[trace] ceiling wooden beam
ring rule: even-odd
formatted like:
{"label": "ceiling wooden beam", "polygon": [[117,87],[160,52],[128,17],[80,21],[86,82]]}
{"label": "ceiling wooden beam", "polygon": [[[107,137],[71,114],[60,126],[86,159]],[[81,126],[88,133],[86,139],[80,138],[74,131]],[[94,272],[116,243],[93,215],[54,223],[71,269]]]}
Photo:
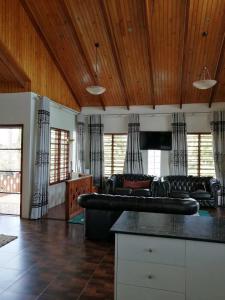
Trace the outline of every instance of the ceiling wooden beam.
{"label": "ceiling wooden beam", "polygon": [[150,33],[151,15],[151,5],[153,5],[155,4],[151,1],[145,0],[145,9],[146,27],[147,33],[148,55],[149,67],[150,75],[149,73],[150,79],[150,83],[151,97],[153,108],[154,110],[156,105],[155,102],[155,95],[154,90],[153,73],[152,63],[151,48],[151,37]]}
{"label": "ceiling wooden beam", "polygon": [[[73,38],[75,43],[79,50],[80,54],[82,57],[84,61],[92,81],[96,85],[98,84],[96,78],[95,73],[91,65],[91,63],[89,59],[88,58],[88,54],[85,48],[82,43],[82,39],[79,33],[76,29],[75,25],[70,13],[68,6],[64,0],[59,0],[62,10],[65,16],[69,26],[72,32],[72,38]],[[100,95],[98,96],[103,110],[107,110],[105,108],[105,104],[102,96]],[[94,48],[94,43],[93,46]]]}
{"label": "ceiling wooden beam", "polygon": [[30,91],[31,87],[31,83],[29,78],[25,73],[21,67],[14,58],[9,51],[1,41],[0,42],[0,59],[10,72],[16,80],[18,84],[22,87],[27,91]]}
{"label": "ceiling wooden beam", "polygon": [[[221,46],[219,57],[216,67],[215,75],[214,77],[216,81],[217,79],[217,84],[212,88],[209,100],[209,107],[210,109],[214,100],[214,98],[218,89],[219,83],[219,81],[218,83],[220,73],[223,67],[223,63],[225,55],[225,32],[224,32],[222,41]],[[225,12],[224,14],[224,20],[225,18]],[[224,25],[225,27],[225,23],[224,21]],[[225,28],[224,26],[223,28]]]}
{"label": "ceiling wooden beam", "polygon": [[182,55],[182,60],[180,72],[181,76],[179,77],[181,78],[180,85],[180,109],[182,109],[182,106],[184,102],[185,92],[183,94],[184,84],[184,73],[185,59],[185,55],[187,40],[188,30],[189,14],[190,0],[186,0],[185,7],[185,15],[184,22],[183,39],[181,51]]}
{"label": "ceiling wooden beam", "polygon": [[[109,14],[108,14],[107,13],[107,4],[105,4],[103,0],[99,0],[101,11],[106,29],[106,30],[109,40],[111,46],[112,52],[116,67],[117,71],[123,91],[125,101],[127,109],[129,110],[130,108],[130,99],[123,71],[122,64],[120,59],[118,47],[116,41],[114,32],[112,26],[112,22]],[[109,19],[108,16],[108,15],[109,15]]]}
{"label": "ceiling wooden beam", "polygon": [[75,101],[79,108],[81,108],[81,104],[74,92],[73,88],[71,84],[67,78],[67,74],[64,71],[57,56],[54,53],[54,49],[51,48],[44,33],[39,25],[36,21],[29,7],[26,2],[26,0],[20,0],[21,3],[33,26],[38,34],[48,52],[50,56],[55,64],[61,75],[63,79],[67,85]]}

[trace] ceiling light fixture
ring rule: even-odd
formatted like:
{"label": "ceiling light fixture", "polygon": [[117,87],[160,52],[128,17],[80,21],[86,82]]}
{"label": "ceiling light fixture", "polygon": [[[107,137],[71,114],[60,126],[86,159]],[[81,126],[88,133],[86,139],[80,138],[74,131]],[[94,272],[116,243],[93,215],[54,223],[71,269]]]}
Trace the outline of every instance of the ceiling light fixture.
{"label": "ceiling light fixture", "polygon": [[96,85],[94,85],[86,87],[86,89],[90,94],[95,95],[99,95],[103,94],[106,90],[106,88],[99,85],[98,84],[98,53],[99,43],[95,43],[96,51],[96,58],[95,71]]}
{"label": "ceiling light fixture", "polygon": [[204,90],[207,89],[211,88],[218,82],[215,80],[211,79],[209,71],[206,65],[203,69],[200,76],[200,80],[195,81],[193,82],[193,86],[198,89]]}

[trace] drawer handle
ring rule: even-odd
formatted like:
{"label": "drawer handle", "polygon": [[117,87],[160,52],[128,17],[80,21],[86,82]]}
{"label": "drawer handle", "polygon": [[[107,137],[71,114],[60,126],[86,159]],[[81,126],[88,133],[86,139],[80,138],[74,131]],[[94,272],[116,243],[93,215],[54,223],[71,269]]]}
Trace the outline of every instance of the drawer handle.
{"label": "drawer handle", "polygon": [[153,279],[153,277],[150,273],[148,276],[148,279]]}
{"label": "drawer handle", "polygon": [[153,251],[150,247],[148,250],[149,253],[152,253]]}

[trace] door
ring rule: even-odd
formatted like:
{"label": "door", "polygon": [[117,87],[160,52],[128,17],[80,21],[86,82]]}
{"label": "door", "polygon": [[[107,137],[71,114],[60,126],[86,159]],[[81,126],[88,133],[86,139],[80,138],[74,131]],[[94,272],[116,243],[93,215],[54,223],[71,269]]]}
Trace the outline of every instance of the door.
{"label": "door", "polygon": [[21,175],[22,157],[22,126],[0,126],[0,213],[3,214],[20,215],[21,207],[21,181],[22,173]]}

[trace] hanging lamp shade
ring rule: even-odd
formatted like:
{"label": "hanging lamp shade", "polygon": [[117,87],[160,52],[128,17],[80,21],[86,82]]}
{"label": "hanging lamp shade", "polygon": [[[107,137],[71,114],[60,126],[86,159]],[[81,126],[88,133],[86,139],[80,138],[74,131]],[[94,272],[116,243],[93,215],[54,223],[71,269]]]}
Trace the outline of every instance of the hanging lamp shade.
{"label": "hanging lamp shade", "polygon": [[[106,90],[106,88],[101,86],[97,84],[95,85],[94,85],[86,87],[87,92],[88,92],[93,95],[99,95],[103,94]],[[95,73],[96,83],[98,83],[98,53],[99,43],[95,43],[96,51],[96,56]]]}
{"label": "hanging lamp shade", "polygon": [[198,89],[204,90],[207,89],[211,88],[218,82],[215,80],[211,79],[208,68],[205,66],[203,69],[203,70],[200,76],[200,80],[198,80],[193,82],[193,86]]}
{"label": "hanging lamp shade", "polygon": [[94,86],[90,86],[86,87],[86,89],[90,94],[95,95],[99,95],[103,94],[106,90],[107,89],[103,87],[98,85],[92,85]]}

